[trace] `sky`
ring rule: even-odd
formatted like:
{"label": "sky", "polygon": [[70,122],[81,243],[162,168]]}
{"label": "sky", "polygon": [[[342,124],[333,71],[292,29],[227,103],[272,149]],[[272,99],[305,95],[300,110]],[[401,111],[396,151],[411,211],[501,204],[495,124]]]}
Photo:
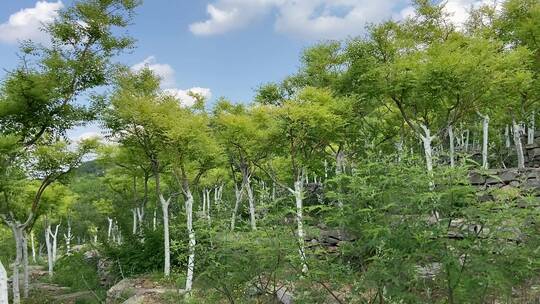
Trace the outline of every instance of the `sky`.
{"label": "sky", "polygon": [[[135,49],[116,59],[136,71],[147,66],[162,78],[162,88],[187,104],[192,101],[187,93],[191,91],[205,95],[211,103],[221,96],[235,102],[250,102],[258,86],[267,82],[278,81],[297,71],[302,50],[318,42],[358,36],[364,34],[366,25],[390,19],[401,19],[412,14],[411,2],[406,0],[158,0],[146,0],[138,9],[129,32],[137,41]],[[54,20],[58,10],[70,5],[74,0],[0,0],[0,79],[17,64],[18,41],[29,39],[46,42],[48,37],[39,29],[42,23]],[[473,6],[494,2],[490,0],[447,0],[446,8],[452,15],[454,22],[459,23],[466,19],[468,10]],[[70,133],[71,137],[84,137],[99,131],[95,125],[75,129]]]}

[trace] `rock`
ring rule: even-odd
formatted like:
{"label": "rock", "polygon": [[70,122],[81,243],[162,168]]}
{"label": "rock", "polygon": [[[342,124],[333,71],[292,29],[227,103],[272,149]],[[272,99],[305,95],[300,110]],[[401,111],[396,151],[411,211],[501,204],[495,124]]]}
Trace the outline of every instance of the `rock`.
{"label": "rock", "polygon": [[140,304],[159,303],[152,297],[148,295],[134,295],[122,303],[123,304]]}
{"label": "rock", "polygon": [[493,201],[493,196],[491,194],[487,193],[478,193],[477,196],[478,201],[480,202],[484,202]]}
{"label": "rock", "polygon": [[294,304],[292,292],[291,294],[288,290],[289,289],[284,288],[281,288],[276,291],[276,297],[280,303],[285,304]]}
{"label": "rock", "polygon": [[499,176],[494,175],[496,176],[491,176],[487,178],[486,183],[487,184],[491,186],[494,185],[502,183],[502,181]]}
{"label": "rock", "polygon": [[504,183],[507,184],[518,179],[518,173],[513,170],[504,170],[506,171],[502,171],[499,175],[500,180]]}
{"label": "rock", "polygon": [[477,172],[471,172],[469,175],[469,179],[472,185],[481,185],[485,183],[486,181],[486,177]]}
{"label": "rock", "polygon": [[516,181],[511,181],[509,185],[516,188],[520,186],[520,182]]}
{"label": "rock", "polygon": [[[108,290],[106,303],[110,304],[128,300],[133,302],[127,302],[130,303],[153,303],[148,301],[147,299],[156,298],[163,294],[171,292],[172,293],[183,293],[183,291],[178,289],[162,287],[156,283],[144,278],[127,278],[122,280]],[[136,302],[138,301],[144,301],[142,302]]]}
{"label": "rock", "polygon": [[73,304],[80,303],[85,300],[90,300],[95,299],[95,298],[94,294],[90,291],[82,291],[80,292],[66,294],[53,297],[55,301],[58,301],[58,303],[67,304]]}
{"label": "rock", "polygon": [[536,179],[528,179],[523,185],[523,189],[526,190],[538,192],[540,192],[540,180]]}
{"label": "rock", "polygon": [[62,287],[58,285],[54,284],[40,283],[34,283],[30,285],[30,289],[33,290],[38,290],[43,292],[47,294],[56,295],[61,295],[66,293],[70,291],[70,289],[66,287]]}

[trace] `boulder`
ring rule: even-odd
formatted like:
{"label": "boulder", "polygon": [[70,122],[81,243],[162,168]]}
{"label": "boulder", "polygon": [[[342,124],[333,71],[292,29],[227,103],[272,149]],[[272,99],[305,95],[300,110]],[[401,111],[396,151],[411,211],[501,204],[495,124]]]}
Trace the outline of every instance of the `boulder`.
{"label": "boulder", "polygon": [[477,172],[471,172],[469,175],[469,179],[472,185],[480,185],[485,184],[486,180],[485,176]]}
{"label": "boulder", "polygon": [[145,278],[126,278],[116,284],[108,290],[106,303],[110,304],[119,302],[124,303],[127,301],[132,301],[127,303],[153,303],[148,299],[155,299],[166,293],[185,293],[181,290],[164,287],[153,281]]}
{"label": "boulder", "polygon": [[518,179],[518,172],[517,172],[513,170],[504,170],[506,171],[502,171],[499,175],[500,180],[504,183],[507,184]]}

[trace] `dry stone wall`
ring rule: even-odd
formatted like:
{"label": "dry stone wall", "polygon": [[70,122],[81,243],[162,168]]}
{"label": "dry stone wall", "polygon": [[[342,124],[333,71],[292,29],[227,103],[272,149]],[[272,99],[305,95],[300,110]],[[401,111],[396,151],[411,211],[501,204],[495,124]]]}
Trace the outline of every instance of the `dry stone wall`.
{"label": "dry stone wall", "polygon": [[538,131],[534,134],[538,134],[535,139],[534,143],[530,145],[525,145],[525,156],[526,166],[532,168],[540,168],[540,131]]}

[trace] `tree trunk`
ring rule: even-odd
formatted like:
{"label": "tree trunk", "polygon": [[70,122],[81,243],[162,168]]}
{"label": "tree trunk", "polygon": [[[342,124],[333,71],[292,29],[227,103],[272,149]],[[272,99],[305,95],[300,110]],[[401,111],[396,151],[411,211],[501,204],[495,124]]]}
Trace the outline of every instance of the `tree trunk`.
{"label": "tree trunk", "polygon": [[34,236],[34,232],[32,231],[30,235],[31,235],[31,247],[32,253],[33,263],[37,263],[36,258],[36,254]]}
{"label": "tree trunk", "polygon": [[28,258],[28,250],[27,237],[25,232],[21,229],[21,238],[23,266],[23,298],[27,299],[29,295],[29,272],[28,265],[29,267]]}
{"label": "tree trunk", "polygon": [[248,173],[245,177],[245,188],[247,195],[249,204],[250,216],[251,230],[256,230],[257,229],[256,224],[256,220],[255,201],[253,191],[251,184],[251,180],[249,175]]}
{"label": "tree trunk", "polygon": [[133,221],[132,230],[132,234],[135,235],[137,234],[137,212],[135,208],[130,210],[133,212],[132,213],[132,223]]}
{"label": "tree trunk", "polygon": [[338,175],[345,172],[345,166],[346,168],[345,161],[346,163],[345,157],[345,153],[341,148],[341,146],[339,150],[336,154],[336,166],[335,171],[336,175]]}
{"label": "tree trunk", "polygon": [[505,130],[505,146],[506,148],[510,148],[511,144],[510,135],[510,129],[509,125],[506,125]]}
{"label": "tree trunk", "polygon": [[207,220],[210,225],[211,221],[211,190],[207,190],[206,193],[206,198],[207,208],[206,206],[207,214]]}
{"label": "tree trunk", "polygon": [[426,162],[427,171],[432,173],[433,169],[433,165],[432,148],[432,142],[433,138],[430,133],[430,131],[428,127],[422,124],[421,127],[424,131],[424,135],[420,134],[423,144]]}
{"label": "tree trunk", "polygon": [[67,234],[64,234],[64,236],[66,247],[66,254],[69,255],[71,254],[71,241],[73,237],[71,233],[71,222],[72,221],[68,220],[67,230]]}
{"label": "tree trunk", "polygon": [[521,127],[516,123],[515,119],[511,122],[513,123],[514,135],[514,140],[517,156],[517,160],[518,168],[521,169],[525,168],[524,156],[523,147],[521,140]]}
{"label": "tree trunk", "polygon": [[170,197],[167,201],[160,193],[160,200],[162,208],[163,217],[164,241],[164,251],[165,255],[164,260],[164,275],[169,277],[170,273],[170,248],[169,225],[169,211]]}
{"label": "tree trunk", "polygon": [[465,152],[468,152],[469,150],[469,142],[470,132],[467,128],[466,132],[465,145]]}
{"label": "tree trunk", "polygon": [[[108,227],[107,240],[110,241],[112,233],[112,229],[113,219],[112,219],[108,217],[107,219],[108,221]],[[97,243],[97,240],[96,241]]]}
{"label": "tree trunk", "polygon": [[8,287],[7,280],[8,282],[7,272],[1,260],[0,261],[0,304],[8,304]]}
{"label": "tree trunk", "polygon": [[49,276],[50,277],[54,276],[53,275],[53,259],[52,246],[50,236],[52,234],[50,225],[49,223],[45,229],[45,239],[47,251],[48,268]]}
{"label": "tree trunk", "polygon": [[184,192],[186,196],[186,200],[185,204],[186,214],[187,229],[189,237],[189,251],[187,272],[185,288],[185,291],[189,293],[192,289],[194,272],[195,262],[195,248],[196,244],[195,233],[193,227],[193,197],[190,190],[187,186],[184,186]]}
{"label": "tree trunk", "polygon": [[53,267],[57,260],[57,238],[58,232],[60,225],[59,223],[55,228],[55,233],[53,234],[51,234],[51,236],[53,240],[52,252],[53,262]]}
{"label": "tree trunk", "polygon": [[448,128],[449,142],[450,143],[449,148],[450,166],[453,167],[455,167],[455,154],[454,137],[453,126],[451,125],[450,124]]}
{"label": "tree trunk", "polygon": [[489,125],[490,119],[488,115],[483,115],[479,113],[478,113],[481,118],[482,116],[483,120],[483,131],[482,152],[482,167],[485,169],[489,169],[488,155],[489,135]]}
{"label": "tree trunk", "polygon": [[296,205],[297,234],[298,241],[299,245],[299,252],[302,263],[302,272],[305,273],[308,271],[306,260],[305,249],[305,242],[304,237],[305,235],[303,227],[303,198],[304,194],[303,183],[303,177],[298,177],[296,182],[294,184],[294,190],[292,191],[295,197]]}
{"label": "tree trunk", "polygon": [[144,217],[145,213],[144,206],[140,206],[142,207],[136,208],[136,212],[138,221],[138,230],[141,235],[143,234],[143,225]]}
{"label": "tree trunk", "polygon": [[236,183],[235,184],[235,205],[233,211],[233,213],[231,219],[231,231],[234,231],[235,227],[236,219],[236,215],[238,211],[242,198],[243,194],[243,187],[240,187],[240,189]]}
{"label": "tree trunk", "polygon": [[157,227],[157,212],[158,211],[154,210],[153,215],[153,231],[156,231]]}
{"label": "tree trunk", "polygon": [[20,304],[20,277],[19,279],[21,261],[22,257],[22,233],[19,222],[15,222],[10,225],[14,235],[16,247],[16,257],[15,261],[13,265],[12,274],[12,286],[13,300],[13,304]]}

